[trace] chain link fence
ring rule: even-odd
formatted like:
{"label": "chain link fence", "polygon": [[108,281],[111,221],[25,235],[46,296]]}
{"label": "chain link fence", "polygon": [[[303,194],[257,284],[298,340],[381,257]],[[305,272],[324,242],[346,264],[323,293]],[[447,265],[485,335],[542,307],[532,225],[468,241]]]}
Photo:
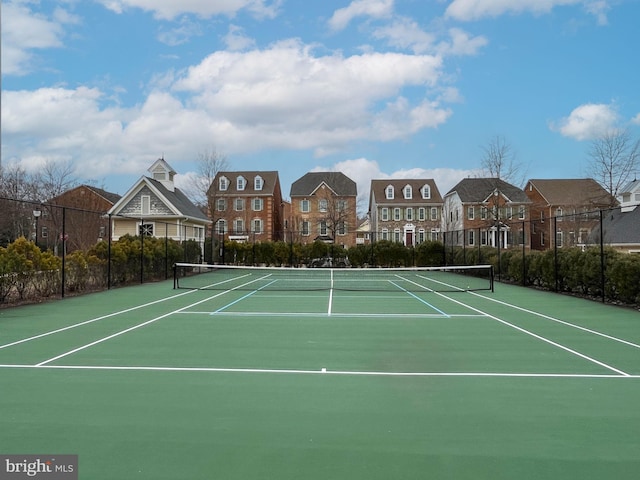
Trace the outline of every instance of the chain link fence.
{"label": "chain link fence", "polygon": [[[145,218],[119,217],[96,211],[81,208],[0,198],[0,304],[36,302],[48,297],[58,297],[107,289],[118,286],[169,279],[174,262],[205,262],[207,252],[211,252],[210,239],[203,238],[196,240],[190,238],[189,227],[177,228],[176,224],[153,220],[154,234],[144,228],[151,223]],[[115,219],[127,220],[135,227],[130,234],[123,235],[116,241],[112,240],[112,227]]]}
{"label": "chain link fence", "polygon": [[[396,235],[387,231],[367,232],[358,238],[356,245],[345,247],[329,238],[309,238],[308,232],[279,232],[276,236],[285,240],[266,241],[261,233],[248,231],[232,240],[216,230],[196,240],[190,239],[192,232],[178,228],[175,223],[166,223],[153,220],[153,229],[146,229],[150,219],[127,217],[114,217],[100,211],[0,198],[0,295],[0,304],[38,301],[43,298],[103,290],[118,286],[170,278],[172,265],[177,262],[195,263],[308,267],[329,266],[375,267],[446,266],[492,264],[498,281],[638,306],[640,302],[640,255],[624,253],[614,247],[607,221],[617,210],[597,210],[530,220],[511,220],[490,223],[478,228],[455,231],[431,231],[427,234]],[[127,219],[135,226],[130,232],[113,241],[112,229],[115,219]]]}

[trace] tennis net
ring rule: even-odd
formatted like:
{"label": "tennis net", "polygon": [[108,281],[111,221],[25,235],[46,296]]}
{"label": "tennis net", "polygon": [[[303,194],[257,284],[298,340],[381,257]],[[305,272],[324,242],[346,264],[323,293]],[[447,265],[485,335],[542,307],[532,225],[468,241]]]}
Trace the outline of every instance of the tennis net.
{"label": "tennis net", "polygon": [[380,291],[441,292],[494,290],[494,274],[492,265],[397,268],[312,268],[264,267],[176,263],[174,267],[174,289],[232,290],[264,290],[287,291],[332,290],[361,291]]}

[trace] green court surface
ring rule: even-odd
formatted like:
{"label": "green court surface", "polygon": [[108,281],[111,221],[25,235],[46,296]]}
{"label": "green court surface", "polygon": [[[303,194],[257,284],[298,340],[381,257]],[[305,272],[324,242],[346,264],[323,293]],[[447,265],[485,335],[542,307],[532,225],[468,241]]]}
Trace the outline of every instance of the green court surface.
{"label": "green court surface", "polygon": [[0,454],[78,454],[80,479],[574,479],[637,479],[640,465],[640,317],[637,311],[501,284],[493,291],[459,292],[409,291],[400,287],[377,291],[229,289],[223,290],[174,290],[170,281],[114,290],[55,302],[0,310]]}

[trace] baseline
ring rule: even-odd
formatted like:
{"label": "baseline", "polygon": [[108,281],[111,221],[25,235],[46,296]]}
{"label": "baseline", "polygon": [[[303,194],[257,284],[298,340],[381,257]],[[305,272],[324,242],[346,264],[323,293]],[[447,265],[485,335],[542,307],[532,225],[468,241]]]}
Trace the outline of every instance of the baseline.
{"label": "baseline", "polygon": [[191,372],[281,374],[332,375],[357,376],[413,377],[481,377],[530,378],[614,379],[621,380],[640,379],[640,375],[589,374],[583,374],[523,373],[501,372],[401,372],[367,371],[329,370],[324,367],[318,370],[288,369],[236,368],[209,367],[131,366],[67,365],[34,365],[0,364],[0,368],[13,369],[45,369],[80,370],[127,371]]}

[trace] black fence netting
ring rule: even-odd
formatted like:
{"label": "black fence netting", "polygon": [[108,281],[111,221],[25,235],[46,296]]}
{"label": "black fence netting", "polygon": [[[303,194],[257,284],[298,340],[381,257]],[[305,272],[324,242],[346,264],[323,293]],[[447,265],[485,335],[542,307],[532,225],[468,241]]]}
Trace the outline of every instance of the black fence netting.
{"label": "black fence netting", "polygon": [[[82,208],[0,198],[0,305],[40,301],[49,297],[60,297],[86,292],[103,290],[118,286],[161,280],[171,278],[173,264],[180,261],[206,262],[205,253],[213,251],[208,244],[212,241],[203,237],[194,240],[186,225],[183,232],[176,224],[132,217],[118,217],[102,212]],[[115,241],[113,231],[114,220],[120,220],[131,225],[130,232],[119,236]],[[153,225],[153,232],[148,226]]]}
{"label": "black fence netting", "polygon": [[633,244],[618,244],[607,220],[617,213],[619,209],[588,211],[574,214],[523,221],[503,221],[477,228],[443,233],[443,240],[447,264],[489,263],[495,266],[496,280],[531,287],[599,299],[603,301],[640,306],[640,255],[634,252]]}
{"label": "black fence netting", "polygon": [[534,220],[512,220],[495,222],[464,230],[432,229],[428,232],[390,231],[360,231],[347,242],[344,236],[334,239],[329,236],[313,238],[306,232],[279,232],[273,236],[282,240],[265,240],[264,232],[236,232],[230,237],[213,229],[196,234],[186,226],[139,217],[118,217],[96,210],[0,198],[0,305],[39,301],[45,298],[107,289],[124,285],[169,279],[175,262],[193,263],[306,267],[407,267],[416,266],[493,265],[497,281],[595,298],[604,301],[640,306],[640,256],[622,248],[613,240],[607,221],[615,211],[601,210]]}

